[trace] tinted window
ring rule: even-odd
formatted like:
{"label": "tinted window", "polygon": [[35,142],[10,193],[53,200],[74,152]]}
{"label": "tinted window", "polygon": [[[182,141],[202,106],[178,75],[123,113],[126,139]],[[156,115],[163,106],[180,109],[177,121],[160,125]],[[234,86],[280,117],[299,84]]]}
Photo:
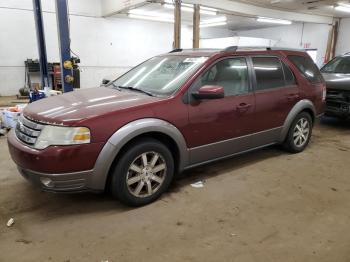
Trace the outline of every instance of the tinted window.
{"label": "tinted window", "polygon": [[283,71],[281,63],[279,59],[275,57],[252,57],[257,83],[257,90],[262,90],[266,89],[277,88],[285,86],[285,83]]}
{"label": "tinted window", "polygon": [[249,92],[248,71],[247,64],[245,58],[230,58],[218,62],[214,65],[199,78],[196,83],[196,87],[200,87],[206,85],[215,85],[224,87],[225,92],[225,96],[240,95]]}
{"label": "tinted window", "polygon": [[285,83],[287,86],[294,85],[296,84],[294,75],[293,74],[291,70],[286,64],[282,62],[284,74],[285,76]]}
{"label": "tinted window", "polygon": [[350,56],[346,56],[344,57],[337,57],[332,60],[321,69],[321,72],[328,73],[333,73],[350,74]]}
{"label": "tinted window", "polygon": [[322,82],[322,76],[319,70],[312,60],[310,58],[302,56],[288,56],[291,62],[295,65],[305,78],[309,80],[312,83],[317,83]]}

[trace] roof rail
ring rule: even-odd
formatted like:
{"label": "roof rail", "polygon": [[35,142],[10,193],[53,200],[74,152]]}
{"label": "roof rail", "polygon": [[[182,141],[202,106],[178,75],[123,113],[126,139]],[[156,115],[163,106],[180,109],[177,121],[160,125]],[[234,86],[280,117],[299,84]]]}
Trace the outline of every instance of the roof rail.
{"label": "roof rail", "polygon": [[305,52],[305,49],[293,48],[276,47],[275,47],[269,47],[268,51],[269,50],[278,51],[294,51]]}
{"label": "roof rail", "polygon": [[181,52],[184,50],[180,48],[176,48],[178,49],[173,49],[173,50],[168,53],[171,53]]}
{"label": "roof rail", "polygon": [[234,51],[232,52],[238,51],[236,50],[240,47],[236,46],[229,46],[224,49],[222,50],[225,51]]}
{"label": "roof rail", "polygon": [[229,51],[234,52],[240,49],[253,49],[257,50],[255,49],[271,50],[270,47],[262,46],[229,46],[225,48],[221,51],[225,52]]}
{"label": "roof rail", "polygon": [[[270,51],[305,51],[304,49],[298,49],[288,48],[278,47],[260,46],[229,46],[222,50],[222,51],[227,52],[225,51],[230,51],[234,52],[240,49],[251,49],[255,50],[260,49]],[[350,55],[350,52],[349,53]]]}

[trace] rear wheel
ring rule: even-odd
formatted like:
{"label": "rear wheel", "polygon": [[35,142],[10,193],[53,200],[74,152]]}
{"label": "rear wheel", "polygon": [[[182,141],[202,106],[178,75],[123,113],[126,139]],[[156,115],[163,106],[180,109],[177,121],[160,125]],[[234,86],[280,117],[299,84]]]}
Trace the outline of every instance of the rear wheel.
{"label": "rear wheel", "polygon": [[140,140],[129,147],[119,160],[113,172],[110,186],[112,194],[126,205],[137,206],[145,205],[154,201],[168,188],[172,180],[174,172],[174,161],[171,153],[165,145],[154,139],[149,138]]}
{"label": "rear wheel", "polygon": [[298,114],[291,125],[285,142],[284,145],[285,147],[289,152],[296,153],[302,152],[307,146],[310,140],[312,132],[313,122],[312,124],[312,119],[309,113],[305,112],[301,112],[303,113]]}

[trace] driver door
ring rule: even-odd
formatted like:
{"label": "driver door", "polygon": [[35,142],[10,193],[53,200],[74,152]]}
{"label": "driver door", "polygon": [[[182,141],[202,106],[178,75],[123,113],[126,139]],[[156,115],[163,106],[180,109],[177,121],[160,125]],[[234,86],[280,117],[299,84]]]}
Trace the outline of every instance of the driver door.
{"label": "driver door", "polygon": [[198,78],[191,88],[191,93],[196,91],[201,87],[207,85],[222,86],[225,91],[225,97],[221,99],[216,99],[196,100],[191,98],[191,102],[188,107],[189,115],[189,132],[192,139],[188,139],[190,147],[191,164],[199,163],[233,154],[250,148],[250,141],[249,137],[243,137],[253,132],[253,128],[255,107],[255,98],[251,88],[250,76],[247,63],[246,58],[242,57],[231,57],[220,60],[213,65]]}

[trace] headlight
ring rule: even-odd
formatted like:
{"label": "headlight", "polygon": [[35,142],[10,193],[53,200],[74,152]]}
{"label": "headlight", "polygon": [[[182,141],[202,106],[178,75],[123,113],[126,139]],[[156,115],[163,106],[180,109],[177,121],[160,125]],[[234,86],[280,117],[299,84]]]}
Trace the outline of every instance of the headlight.
{"label": "headlight", "polygon": [[85,127],[68,127],[52,126],[46,125],[42,130],[33,148],[40,149],[44,149],[52,145],[68,145],[83,144],[90,143],[90,130]]}

